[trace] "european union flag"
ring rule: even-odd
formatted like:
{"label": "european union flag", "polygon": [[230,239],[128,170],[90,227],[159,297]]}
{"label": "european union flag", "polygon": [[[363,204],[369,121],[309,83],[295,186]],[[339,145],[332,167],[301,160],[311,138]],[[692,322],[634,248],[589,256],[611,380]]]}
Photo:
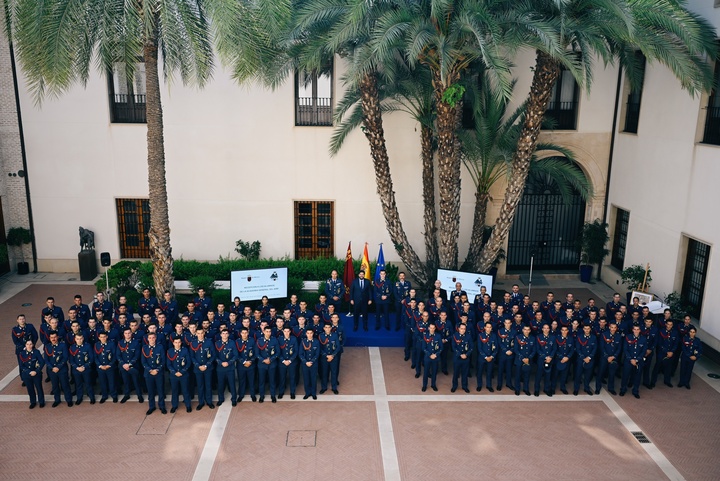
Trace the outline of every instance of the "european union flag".
{"label": "european union flag", "polygon": [[379,255],[378,253],[376,270],[374,278],[375,282],[380,280],[380,271],[385,269],[385,263],[383,251],[382,244],[380,244]]}

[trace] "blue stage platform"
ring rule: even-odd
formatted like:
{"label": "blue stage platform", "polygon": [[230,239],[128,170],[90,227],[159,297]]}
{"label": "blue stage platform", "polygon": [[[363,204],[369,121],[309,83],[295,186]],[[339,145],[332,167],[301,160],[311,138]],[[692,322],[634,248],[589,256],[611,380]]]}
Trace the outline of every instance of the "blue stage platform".
{"label": "blue stage platform", "polygon": [[362,319],[360,320],[358,331],[353,331],[353,316],[347,316],[347,312],[340,314],[340,321],[344,328],[346,339],[345,346],[356,346],[365,347],[369,346],[386,347],[404,347],[404,329],[397,331],[395,329],[396,323],[394,314],[390,314],[391,328],[390,332],[382,325],[380,330],[375,331],[375,315],[371,313],[368,318],[368,332],[364,331]]}

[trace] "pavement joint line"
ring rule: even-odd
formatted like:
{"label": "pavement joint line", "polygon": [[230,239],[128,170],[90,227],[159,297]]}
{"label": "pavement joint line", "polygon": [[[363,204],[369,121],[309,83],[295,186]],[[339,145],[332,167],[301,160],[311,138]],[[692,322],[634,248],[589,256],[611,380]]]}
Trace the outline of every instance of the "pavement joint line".
{"label": "pavement joint line", "polygon": [[[685,481],[685,479],[680,473],[665,456],[651,439],[649,443],[639,443],[651,458],[670,480],[675,481]],[[640,428],[613,398],[603,388],[600,398],[612,413],[629,432],[644,432]]]}
{"label": "pavement joint line", "polygon": [[384,474],[385,481],[397,481],[401,480],[400,473],[398,456],[396,448],[388,399],[380,351],[378,347],[368,347],[373,384],[375,405],[377,418]]}
{"label": "pavement joint line", "polygon": [[19,376],[19,369],[15,366],[12,371],[5,376],[1,381],[0,379],[0,391],[4,390],[13,380]]}
{"label": "pavement joint line", "polygon": [[230,415],[232,411],[230,402],[217,409],[215,416],[196,467],[192,480],[195,481],[205,481],[210,479],[213,467],[215,463],[229,419]]}

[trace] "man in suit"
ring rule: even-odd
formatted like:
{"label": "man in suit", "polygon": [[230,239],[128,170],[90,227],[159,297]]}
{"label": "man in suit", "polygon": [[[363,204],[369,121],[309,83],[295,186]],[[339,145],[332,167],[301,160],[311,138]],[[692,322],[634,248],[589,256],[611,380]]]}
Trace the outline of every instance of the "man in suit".
{"label": "man in suit", "polygon": [[358,331],[359,318],[362,314],[363,322],[363,327],[365,331],[368,331],[368,306],[372,303],[371,296],[371,282],[365,278],[365,274],[364,270],[360,270],[357,278],[353,282],[350,291],[350,302],[353,307],[354,327],[354,331]]}

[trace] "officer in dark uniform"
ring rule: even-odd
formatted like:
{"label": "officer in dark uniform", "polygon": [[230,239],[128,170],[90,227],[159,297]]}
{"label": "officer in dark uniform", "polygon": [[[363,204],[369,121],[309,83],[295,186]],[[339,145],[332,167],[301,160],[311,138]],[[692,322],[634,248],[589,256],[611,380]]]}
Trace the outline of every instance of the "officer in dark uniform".
{"label": "officer in dark uniform", "polygon": [[427,391],[428,377],[430,380],[433,391],[438,391],[436,381],[440,358],[443,346],[442,342],[442,338],[440,334],[436,332],[436,327],[434,323],[429,322],[427,331],[423,335],[422,342],[423,340],[424,364],[422,392]]}
{"label": "officer in dark uniform", "polygon": [[19,354],[25,349],[26,343],[29,340],[33,342],[33,347],[37,342],[39,337],[36,328],[30,323],[26,322],[25,314],[19,314],[16,319],[17,325],[11,329],[11,336],[15,349],[15,353],[19,368],[20,366]]}
{"label": "officer in dark uniform", "polygon": [[403,304],[403,300],[409,299],[409,295],[411,287],[411,283],[405,280],[405,272],[399,272],[397,281],[394,283],[393,293],[395,305],[396,317],[396,331],[404,327],[404,321],[405,307]]}
{"label": "officer in dark uniform", "polygon": [[84,391],[86,392],[90,400],[90,404],[95,404],[95,399],[91,374],[92,374],[93,354],[90,345],[84,342],[84,336],[81,332],[75,335],[75,345],[69,347],[68,351],[70,364],[72,368],[75,381],[76,393],[76,404],[78,405],[82,403]]}
{"label": "officer in dark uniform", "polygon": [[138,313],[141,317],[146,314],[153,316],[155,312],[155,308],[159,306],[158,299],[150,295],[150,289],[147,287],[145,287],[142,292],[142,297],[138,301]]}
{"label": "officer in dark uniform", "polygon": [[[279,346],[276,338],[271,336],[272,332],[270,326],[265,326],[263,330],[263,336],[258,339],[256,343],[256,352],[258,360],[258,376],[259,402],[263,404],[265,395],[265,384],[269,384],[272,403],[276,403],[276,382],[277,360],[279,356]],[[329,329],[329,324],[325,326]]]}
{"label": "officer in dark uniform", "polygon": [[41,409],[45,406],[45,400],[42,382],[42,367],[46,364],[40,352],[35,348],[32,340],[27,340],[24,348],[18,355],[20,363],[20,376],[27,389],[30,401],[29,409],[34,409],[38,401]]}
{"label": "officer in dark uniform", "polygon": [[574,383],[574,389],[573,394],[578,395],[581,381],[584,382],[584,391],[589,395],[594,394],[590,388],[590,381],[592,376],[597,348],[597,338],[593,335],[589,322],[585,321],[583,327],[583,334],[577,336],[575,344],[576,356]]}
{"label": "officer in dark uniform", "polygon": [[230,333],[228,329],[221,330],[221,339],[215,342],[215,348],[216,366],[218,389],[218,401],[217,406],[221,406],[224,401],[224,395],[226,386],[229,388],[231,396],[231,404],[235,406],[237,397],[235,383],[235,365],[237,357],[237,349],[234,341],[230,340]]}
{"label": "officer in dark uniform", "polygon": [[531,395],[529,388],[529,380],[532,363],[536,352],[536,341],[535,337],[531,335],[530,326],[523,326],[522,333],[516,336],[514,348],[516,372],[515,373],[515,394],[519,396],[521,389],[527,396]]}
{"label": "officer in dark uniform", "polygon": [[[503,386],[503,381],[507,382],[506,386],[512,390],[516,389],[512,384],[512,368],[514,356],[514,340],[517,334],[513,327],[513,322],[509,319],[505,319],[503,326],[497,331],[498,341],[498,367],[497,390],[500,391]],[[522,315],[518,313],[517,316],[521,317]]]}
{"label": "officer in dark uniform", "polygon": [[337,359],[336,357],[340,349],[340,342],[337,334],[333,333],[331,325],[327,324],[324,327],[324,332],[321,333],[318,340],[320,345],[320,380],[321,386],[320,395],[327,391],[328,381],[330,382],[331,388],[334,394],[338,394],[337,376],[338,370]]}
{"label": "officer in dark uniform", "polygon": [[624,337],[623,346],[624,361],[623,362],[623,369],[621,381],[620,396],[624,396],[630,382],[632,385],[632,392],[634,396],[639,399],[639,388],[642,375],[642,369],[643,359],[646,349],[646,339],[641,334],[640,326],[634,326],[632,332]]}
{"label": "officer in dark uniform", "polygon": [[190,355],[187,349],[183,344],[182,339],[175,339],[171,348],[166,351],[166,366],[169,372],[171,388],[171,413],[175,413],[179,404],[179,397],[180,391],[182,391],[184,404],[188,413],[192,412],[188,379],[191,365]]}
{"label": "officer in dark uniform", "polygon": [[651,383],[651,367],[655,352],[655,349],[657,345],[658,329],[654,324],[652,317],[648,317],[644,319],[644,328],[641,328],[641,335],[645,337],[646,341],[646,352],[643,360],[642,375],[642,382],[645,387],[652,390]]}
{"label": "officer in dark uniform", "polygon": [[473,347],[472,341],[467,333],[467,324],[459,324],[457,327],[457,332],[453,333],[450,339],[451,348],[453,352],[453,367],[454,371],[453,376],[451,392],[456,392],[458,385],[458,379],[460,378],[462,389],[469,394],[468,380],[470,357]]}
{"label": "officer in dark uniform", "polygon": [[119,369],[123,382],[124,395],[120,402],[125,404],[130,398],[130,392],[131,386],[134,387],[140,403],[144,402],[139,380],[139,376],[141,365],[140,359],[141,345],[141,341],[133,338],[131,327],[126,327],[123,332],[123,338],[118,342],[117,349],[117,354]]}
{"label": "officer in dark uniform", "polygon": [[690,382],[694,365],[702,354],[702,343],[696,336],[697,329],[693,326],[690,326],[681,344],[682,346],[682,351],[680,369],[680,375],[678,387],[686,387],[687,389],[691,389]]}
{"label": "officer in dark uniform", "polygon": [[70,308],[74,308],[77,314],[77,317],[82,320],[85,325],[86,325],[91,316],[91,313],[88,305],[83,304],[81,295],[78,294],[74,296],[73,302],[73,306]]}
{"label": "officer in dark uniform", "polygon": [[450,344],[450,338],[452,335],[453,331],[451,323],[448,319],[448,313],[445,311],[439,311],[439,318],[435,321],[436,331],[442,338],[443,347],[440,359],[440,368],[444,375],[448,375],[448,360],[451,356],[452,348]]}
{"label": "officer in dark uniform", "polygon": [[554,393],[559,379],[560,389],[563,394],[568,394],[566,387],[567,378],[574,353],[574,340],[569,336],[569,327],[563,326],[560,329],[560,335],[555,338],[556,349],[555,353],[553,379],[551,388],[551,392]]}
{"label": "officer in dark uniform", "polygon": [[537,369],[534,387],[534,395],[539,397],[541,379],[543,382],[543,392],[548,396],[552,396],[552,387],[551,382],[553,362],[557,348],[555,340],[555,336],[550,333],[550,327],[546,322],[542,328],[536,339],[537,343]]}
{"label": "officer in dark uniform", "polygon": [[491,322],[487,322],[484,327],[483,331],[478,334],[477,341],[478,356],[477,361],[477,384],[476,391],[480,392],[482,388],[482,377],[484,372],[486,379],[486,387],[490,392],[494,392],[492,381],[494,365],[499,348],[499,343],[496,335],[493,331],[493,326]]}
{"label": "officer in dark uniform", "polygon": [[[403,308],[402,313],[402,320],[404,328],[404,360],[407,361],[412,357],[413,353],[414,331],[415,320],[414,319],[414,315],[416,308],[416,301],[413,297],[402,301]],[[415,362],[413,358],[412,365]]]}
{"label": "officer in dark uniform", "polygon": [[325,282],[324,294],[326,295],[328,304],[335,306],[335,311],[338,312],[340,311],[342,299],[345,293],[345,287],[341,279],[339,279],[337,270],[333,270],[331,273],[331,277]]}
{"label": "officer in dark uniform", "polygon": [[96,298],[90,307],[91,315],[99,320],[97,316],[98,311],[103,313],[103,318],[112,319],[114,312],[112,303],[106,300],[103,292],[97,292]]}
{"label": "officer in dark uniform", "polygon": [[413,363],[411,367],[415,369],[415,378],[419,378],[424,360],[424,344],[423,337],[429,326],[430,322],[430,313],[424,310],[424,302],[418,302],[418,309],[414,314],[414,334]]}
{"label": "officer in dark uniform", "polygon": [[375,329],[379,330],[380,326],[384,324],[386,330],[390,331],[390,314],[391,292],[391,286],[390,281],[386,279],[386,272],[384,269],[380,271],[380,279],[373,282],[373,295],[376,307],[376,322]]}
{"label": "officer in dark uniform", "polygon": [[598,371],[596,377],[596,385],[595,394],[600,394],[600,390],[602,386],[603,378],[607,375],[608,392],[614,395],[616,394],[614,384],[622,350],[622,337],[618,331],[618,327],[616,323],[610,323],[608,331],[601,334],[598,337],[600,356],[600,362]]}
{"label": "officer in dark uniform", "polygon": [[72,398],[68,375],[68,353],[65,343],[60,341],[59,337],[57,332],[49,332],[50,343],[44,345],[44,355],[46,366],[47,375],[50,379],[54,396],[53,408],[60,405],[61,393],[64,393],[65,399],[69,407],[73,406]]}
{"label": "officer in dark uniform", "polygon": [[118,397],[115,380],[116,376],[116,366],[117,360],[116,347],[114,343],[108,341],[108,337],[106,332],[100,332],[98,342],[93,346],[94,362],[96,366],[98,378],[100,382],[101,392],[100,404],[102,404],[107,400],[108,396],[112,398],[113,403],[117,403]]}
{"label": "officer in dark uniform", "polygon": [[206,332],[204,327],[199,327],[196,331],[196,338],[191,341],[189,352],[193,367],[193,371],[196,381],[198,396],[198,403],[196,410],[201,410],[206,404],[211,410],[215,407],[212,401],[212,383],[215,354],[214,343],[206,337]]}
{"label": "officer in dark uniform", "polygon": [[304,331],[306,338],[301,340],[299,351],[299,358],[302,366],[305,394],[303,399],[307,399],[312,396],[315,401],[317,399],[316,390],[317,386],[318,366],[318,361],[320,354],[320,344],[314,337],[314,331],[311,329]]}
{"label": "officer in dark uniform", "polygon": [[165,314],[168,321],[171,325],[177,321],[178,315],[178,305],[176,301],[172,299],[170,291],[165,291],[163,294],[163,300],[159,301],[159,306]]}
{"label": "officer in dark uniform", "polygon": [[64,322],[64,314],[62,308],[54,304],[54,297],[47,297],[46,303],[46,307],[42,309],[40,320],[42,323],[44,320],[46,315],[50,315],[53,317],[58,319],[61,324]]}
{"label": "officer in dark uniform", "polygon": [[287,325],[283,327],[282,336],[278,338],[279,355],[278,358],[278,398],[283,399],[285,388],[289,383],[290,398],[295,400],[295,393],[297,382],[296,378],[298,350],[297,339],[292,335],[291,326]]}
{"label": "officer in dark uniform", "polygon": [[157,334],[150,331],[147,335],[148,344],[143,346],[141,350],[141,360],[143,367],[148,392],[149,408],[145,415],[151,415],[156,410],[156,396],[157,398],[157,406],[163,415],[167,413],[165,406],[165,385],[164,381],[165,357],[165,350],[163,346],[157,343]]}
{"label": "officer in dark uniform", "polygon": [[238,383],[239,387],[237,401],[241,402],[248,388],[253,403],[257,401],[255,385],[255,379],[257,374],[256,365],[256,344],[255,340],[250,338],[250,333],[248,328],[244,326],[240,328],[240,336],[235,342],[238,353],[237,367]]}
{"label": "officer in dark uniform", "polygon": [[673,387],[671,382],[672,372],[672,359],[675,354],[679,341],[677,330],[673,329],[674,321],[671,319],[666,319],[665,324],[665,329],[660,330],[658,334],[656,348],[656,359],[650,384],[651,388],[655,386],[659,373],[662,369],[665,386]]}
{"label": "officer in dark uniform", "polygon": [[200,288],[197,290],[198,296],[194,298],[195,310],[201,313],[203,317],[207,315],[207,312],[213,309],[213,305],[211,297],[205,295],[205,288]]}

